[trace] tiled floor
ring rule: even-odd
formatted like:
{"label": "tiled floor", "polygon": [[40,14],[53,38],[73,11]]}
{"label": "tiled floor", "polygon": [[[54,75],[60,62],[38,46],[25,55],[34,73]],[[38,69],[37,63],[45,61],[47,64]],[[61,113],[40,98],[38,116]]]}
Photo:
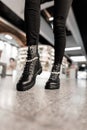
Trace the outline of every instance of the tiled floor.
{"label": "tiled floor", "polygon": [[45,83],[47,79],[38,76],[36,84],[31,90],[24,92],[17,92],[15,88],[15,84],[12,77],[7,77],[4,79],[0,79],[0,130],[79,130],[87,130],[87,81],[83,80],[71,80],[67,79],[67,80],[62,79],[61,82],[61,89],[59,90],[52,90],[54,91],[45,90],[44,87]]}

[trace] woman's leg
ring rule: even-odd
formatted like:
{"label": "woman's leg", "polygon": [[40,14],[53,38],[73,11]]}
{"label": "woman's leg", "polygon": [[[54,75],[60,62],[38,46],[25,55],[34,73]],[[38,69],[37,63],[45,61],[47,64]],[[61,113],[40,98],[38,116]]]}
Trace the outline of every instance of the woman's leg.
{"label": "woman's leg", "polygon": [[26,31],[26,36],[28,49],[24,48],[20,50],[20,53],[24,55],[26,52],[27,54],[27,55],[24,68],[23,67],[23,72],[17,84],[17,90],[20,91],[24,91],[29,89],[33,87],[35,83],[36,79],[36,76],[42,72],[42,69],[39,58],[38,49],[39,34],[40,22],[40,0],[25,0],[25,15]]}
{"label": "woman's leg", "polygon": [[33,45],[37,45],[39,40],[39,36],[40,22],[40,0],[25,0],[25,16],[26,30],[27,45],[28,46]]}
{"label": "woman's leg", "polygon": [[60,71],[60,67],[62,62],[63,54],[64,56],[64,51],[66,43],[66,32],[65,27],[66,21],[68,14],[72,1],[73,0],[54,0],[54,38],[55,42],[54,40],[55,48],[54,46],[55,50],[54,63],[50,77],[47,82],[45,88],[48,89],[56,89],[60,88],[60,81],[59,77]]}
{"label": "woman's leg", "polygon": [[64,53],[64,51],[66,43],[66,28],[65,30],[66,21],[69,11],[70,7],[72,3],[72,0],[54,0],[54,36],[55,44],[54,42],[55,46],[55,64],[58,63],[56,64],[60,63],[61,64]]}

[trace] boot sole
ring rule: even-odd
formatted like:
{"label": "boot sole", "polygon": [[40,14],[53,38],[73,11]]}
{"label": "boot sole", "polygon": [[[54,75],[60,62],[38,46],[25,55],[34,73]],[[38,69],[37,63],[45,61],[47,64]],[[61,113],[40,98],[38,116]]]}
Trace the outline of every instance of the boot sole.
{"label": "boot sole", "polygon": [[25,91],[32,88],[34,85],[36,81],[36,76],[41,74],[42,72],[42,68],[40,68],[35,75],[35,77],[33,81],[34,82],[30,82],[32,83],[23,87],[20,88],[22,89],[19,89],[17,88],[18,91]]}
{"label": "boot sole", "polygon": [[54,83],[52,83],[46,84],[45,89],[52,90],[59,89],[60,87],[60,81],[58,84]]}

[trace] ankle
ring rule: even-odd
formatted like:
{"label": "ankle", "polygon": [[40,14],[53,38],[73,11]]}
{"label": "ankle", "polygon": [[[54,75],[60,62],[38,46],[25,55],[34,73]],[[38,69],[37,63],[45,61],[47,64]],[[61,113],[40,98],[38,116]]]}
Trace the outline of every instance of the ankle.
{"label": "ankle", "polygon": [[52,68],[52,72],[60,72],[61,64],[60,63],[56,63],[55,65],[55,62]]}

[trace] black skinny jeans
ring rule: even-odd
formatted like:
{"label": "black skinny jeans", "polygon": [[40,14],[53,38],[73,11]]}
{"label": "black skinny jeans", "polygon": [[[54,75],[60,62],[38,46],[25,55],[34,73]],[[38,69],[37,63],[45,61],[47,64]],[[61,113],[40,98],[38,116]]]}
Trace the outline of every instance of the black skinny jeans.
{"label": "black skinny jeans", "polygon": [[[54,28],[53,30],[54,34],[54,41],[55,55],[55,59],[54,57],[55,61],[53,62],[58,63],[60,63],[61,64],[64,53],[64,51],[66,43],[66,32],[65,27],[66,21],[70,7],[72,3],[72,0],[54,0]],[[25,0],[25,15],[26,29],[26,33],[27,43],[28,47],[30,45],[37,45],[39,40],[39,36],[40,22],[40,8],[41,0]],[[52,1],[50,0],[42,0],[42,2],[48,1]]]}

